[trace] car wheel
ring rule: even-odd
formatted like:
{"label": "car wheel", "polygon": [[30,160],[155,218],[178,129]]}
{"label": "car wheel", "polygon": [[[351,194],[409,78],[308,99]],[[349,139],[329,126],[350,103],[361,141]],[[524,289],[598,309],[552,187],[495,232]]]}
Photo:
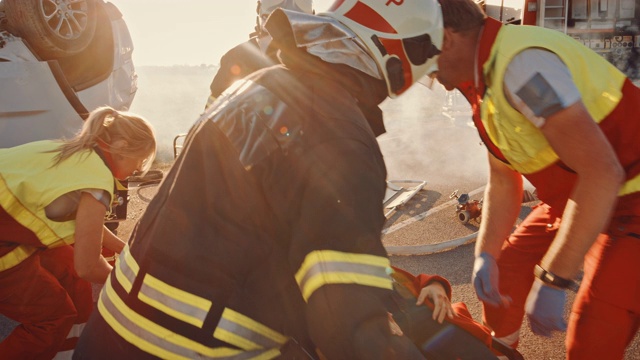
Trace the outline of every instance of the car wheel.
{"label": "car wheel", "polygon": [[49,60],[72,55],[80,52],[86,48],[92,40],[96,27],[96,17],[95,0],[3,0],[5,7],[5,15],[7,19],[7,28],[15,35],[23,38],[41,60]]}

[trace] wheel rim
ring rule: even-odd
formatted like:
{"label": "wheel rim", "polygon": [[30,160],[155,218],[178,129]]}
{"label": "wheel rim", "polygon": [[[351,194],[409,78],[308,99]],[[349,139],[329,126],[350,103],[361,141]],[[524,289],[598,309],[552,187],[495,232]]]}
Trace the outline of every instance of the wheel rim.
{"label": "wheel rim", "polygon": [[79,38],[87,28],[88,16],[88,6],[86,0],[41,0],[40,5],[40,11],[51,32],[62,39],[71,40]]}

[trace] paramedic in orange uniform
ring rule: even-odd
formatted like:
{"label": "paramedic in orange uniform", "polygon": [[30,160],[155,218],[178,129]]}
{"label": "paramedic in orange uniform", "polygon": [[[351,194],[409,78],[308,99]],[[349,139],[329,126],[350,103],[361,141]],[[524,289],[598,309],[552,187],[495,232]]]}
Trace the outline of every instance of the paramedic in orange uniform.
{"label": "paramedic in orange uniform", "polygon": [[102,246],[119,253],[125,244],[104,226],[105,216],[111,205],[114,189],[114,178],[124,179],[136,171],[146,170],[155,156],[156,143],[152,127],[143,119],[133,114],[118,112],[108,106],[92,111],[79,135],[69,140],[44,140],[0,150],[0,313],[20,323],[0,344],[0,357],[4,359],[47,359],[72,351],[93,307],[91,283],[104,283],[112,268],[100,254]]}
{"label": "paramedic in orange uniform", "polygon": [[[533,26],[504,25],[488,17],[472,0],[441,0],[445,31],[437,78],[447,90],[461,90],[472,105],[474,122],[489,151],[490,174],[484,198],[483,217],[476,246],[473,280],[476,292],[484,305],[484,320],[502,340],[516,346],[523,317],[526,313],[534,333],[547,336],[554,331],[566,331],[567,325],[563,317],[567,289],[575,287],[574,280],[584,265],[584,275],[569,320],[566,342],[568,359],[622,359],[627,346],[640,326],[640,143],[639,88],[602,57],[571,38],[557,31]],[[524,177],[535,186],[541,202],[512,234],[512,229],[520,210]]]}

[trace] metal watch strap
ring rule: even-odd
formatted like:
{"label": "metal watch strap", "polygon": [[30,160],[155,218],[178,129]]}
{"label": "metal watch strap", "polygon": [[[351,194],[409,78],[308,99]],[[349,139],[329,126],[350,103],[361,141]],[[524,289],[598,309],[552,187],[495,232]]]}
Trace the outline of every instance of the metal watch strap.
{"label": "metal watch strap", "polygon": [[577,291],[579,285],[572,280],[566,279],[556,275],[543,269],[540,265],[536,265],[534,269],[534,276],[539,279],[545,283],[562,289],[569,289],[573,291]]}

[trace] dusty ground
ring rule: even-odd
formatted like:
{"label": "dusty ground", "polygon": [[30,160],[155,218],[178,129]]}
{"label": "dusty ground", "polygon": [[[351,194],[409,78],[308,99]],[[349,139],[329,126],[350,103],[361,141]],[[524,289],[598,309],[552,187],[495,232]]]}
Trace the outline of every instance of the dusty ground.
{"label": "dusty ground", "polygon": [[[136,223],[140,218],[145,210],[149,202],[153,197],[157,191],[158,183],[134,182],[129,182],[129,200],[127,206],[127,218],[119,223],[117,230],[117,235],[121,238],[126,241],[131,233]],[[171,166],[173,162],[167,162],[163,163],[158,163],[153,165],[151,172],[161,171],[164,176]]]}

